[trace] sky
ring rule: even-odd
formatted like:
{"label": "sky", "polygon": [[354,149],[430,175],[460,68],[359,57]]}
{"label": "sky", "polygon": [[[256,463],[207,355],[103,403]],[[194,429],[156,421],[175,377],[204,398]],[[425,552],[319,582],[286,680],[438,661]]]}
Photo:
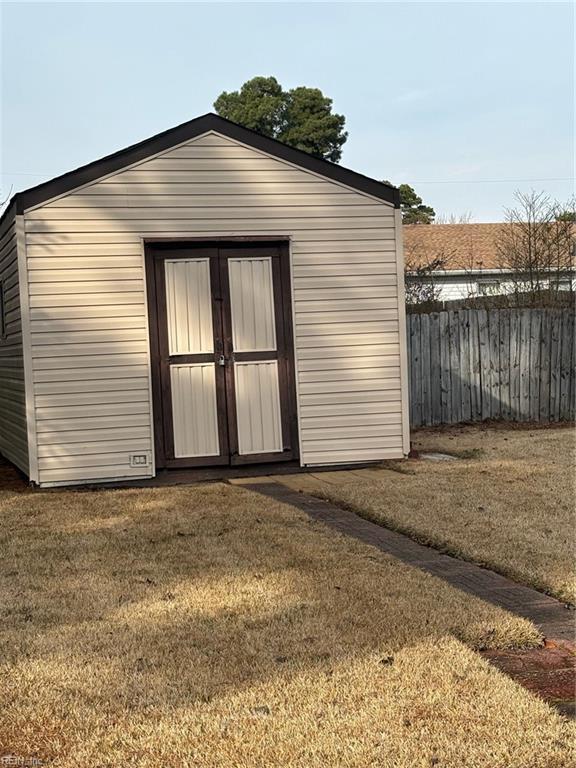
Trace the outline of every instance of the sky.
{"label": "sky", "polygon": [[504,209],[514,205],[514,191],[541,190],[562,201],[574,194],[574,7],[572,3],[537,2],[365,3],[20,3],[2,3],[1,30],[0,199],[212,110],[213,102],[223,90],[235,90],[254,75],[274,75],[286,89],[301,85],[318,87],[334,101],[334,110],[345,115],[349,135],[340,164],[378,179],[410,183],[440,217],[469,215],[476,222],[503,220]]}

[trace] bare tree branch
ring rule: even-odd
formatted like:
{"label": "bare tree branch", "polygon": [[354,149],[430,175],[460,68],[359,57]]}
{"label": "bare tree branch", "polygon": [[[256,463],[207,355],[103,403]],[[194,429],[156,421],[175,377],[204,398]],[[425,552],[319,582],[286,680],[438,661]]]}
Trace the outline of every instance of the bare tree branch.
{"label": "bare tree branch", "polygon": [[433,279],[433,273],[437,270],[443,269],[446,263],[446,258],[438,254],[430,253],[429,249],[423,249],[414,244],[406,247],[404,252],[405,260],[405,281],[406,303],[410,305],[420,304],[437,301],[440,296],[442,288],[440,284]]}
{"label": "bare tree branch", "polygon": [[468,224],[472,222],[473,215],[471,211],[467,211],[459,215],[451,214],[450,215],[442,214],[438,215],[432,223],[433,225],[440,224]]}
{"label": "bare tree branch", "polygon": [[3,212],[4,207],[7,205],[12,196],[13,186],[11,186],[7,196],[4,199],[0,200],[0,212]]}
{"label": "bare tree branch", "polygon": [[570,215],[570,208],[574,206],[573,201],[563,206],[553,200],[543,192],[522,193],[517,191],[515,195],[517,207],[505,210],[506,224],[502,226],[496,238],[497,259],[499,268],[509,271],[514,294],[530,294],[534,303],[542,302],[544,293],[551,296],[563,287],[567,277],[574,268],[574,225]]}

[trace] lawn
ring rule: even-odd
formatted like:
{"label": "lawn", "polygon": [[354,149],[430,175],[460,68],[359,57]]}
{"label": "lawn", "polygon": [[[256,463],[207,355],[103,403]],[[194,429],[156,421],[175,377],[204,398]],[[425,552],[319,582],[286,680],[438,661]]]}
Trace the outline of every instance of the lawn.
{"label": "lawn", "polygon": [[481,427],[419,430],[413,434],[413,448],[421,452],[441,451],[460,456],[458,461],[409,460],[395,467],[400,470],[373,473],[374,481],[361,478],[339,485],[324,482],[319,493],[334,502],[345,505],[367,518],[408,534],[422,543],[433,545],[447,552],[492,568],[516,580],[550,593],[565,601],[576,602],[575,544],[575,434],[572,428],[535,429],[512,429]]}
{"label": "lawn", "polygon": [[532,624],[463,593],[372,548],[336,534],[294,509],[233,486],[208,485],[195,487],[125,491],[26,493],[7,491],[0,495],[1,532],[0,753],[39,758],[54,768],[98,767],[307,768],[380,766],[390,768],[565,768],[573,758],[573,728],[550,708],[489,665],[472,648],[538,644],[540,639]]}

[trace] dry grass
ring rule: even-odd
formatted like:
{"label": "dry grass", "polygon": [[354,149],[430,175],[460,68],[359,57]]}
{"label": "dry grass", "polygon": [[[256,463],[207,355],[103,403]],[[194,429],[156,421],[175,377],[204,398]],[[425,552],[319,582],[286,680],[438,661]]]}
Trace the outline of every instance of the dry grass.
{"label": "dry grass", "polygon": [[321,494],[337,503],[343,503],[364,516],[413,536],[419,541],[490,567],[512,578],[550,593],[566,601],[576,602],[575,544],[575,491],[574,486],[575,434],[571,428],[525,430],[467,427],[441,430],[422,430],[413,435],[413,446],[420,451],[441,451],[461,456],[458,462],[407,461],[402,464],[403,472],[378,472],[379,482],[360,480],[341,485],[326,485]]}
{"label": "dry grass", "polygon": [[569,725],[545,705],[483,661],[468,646],[535,645],[540,640],[533,626],[359,543],[337,535],[292,509],[230,485],[205,487],[88,493],[4,494],[0,497],[2,521],[0,683],[0,755],[36,756],[58,768],[193,766],[226,768],[352,766],[471,768],[558,768],[569,765],[571,750]]}

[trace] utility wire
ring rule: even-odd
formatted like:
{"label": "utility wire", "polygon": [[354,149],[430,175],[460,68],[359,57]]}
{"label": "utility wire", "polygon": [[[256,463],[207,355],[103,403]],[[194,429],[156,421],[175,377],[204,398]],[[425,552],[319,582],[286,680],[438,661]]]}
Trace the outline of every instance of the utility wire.
{"label": "utility wire", "polygon": [[494,183],[519,183],[542,182],[551,182],[574,181],[576,177],[568,177],[562,178],[545,178],[523,179],[492,179],[470,180],[416,180],[411,183],[414,184],[471,184]]}

